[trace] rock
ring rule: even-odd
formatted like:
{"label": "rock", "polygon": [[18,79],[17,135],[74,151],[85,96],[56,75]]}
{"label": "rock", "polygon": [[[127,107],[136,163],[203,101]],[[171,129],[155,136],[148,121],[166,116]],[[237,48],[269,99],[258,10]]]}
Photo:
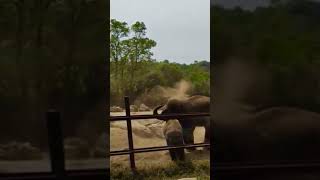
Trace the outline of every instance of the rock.
{"label": "rock", "polygon": [[140,137],[152,137],[153,135],[152,131],[147,127],[137,122],[132,122],[132,132],[136,135]]}
{"label": "rock", "polygon": [[[146,137],[152,137],[156,135],[151,131],[151,129],[146,126],[142,124],[137,121],[133,121],[132,124],[132,131],[134,135],[145,138]],[[111,127],[114,128],[118,128],[127,131],[127,126],[126,122],[114,122]]]}
{"label": "rock", "polygon": [[135,105],[130,105],[130,111],[133,112],[138,112],[139,110],[139,108]]}
{"label": "rock", "polygon": [[142,103],[139,108],[139,111],[150,111],[151,109],[149,107]]}
{"label": "rock", "polygon": [[166,122],[161,122],[163,123],[151,124],[147,126],[151,131],[152,131],[154,135],[160,138],[165,138],[163,132],[163,130],[162,129],[165,123]]}
{"label": "rock", "polygon": [[40,149],[37,148],[33,146],[28,142],[22,143],[24,142],[18,142],[14,141],[4,145],[1,145],[0,150],[0,159],[7,160],[29,160],[42,159],[42,155]]}
{"label": "rock", "polygon": [[80,138],[74,137],[69,137],[64,140],[64,145],[65,155],[66,159],[78,159],[89,158],[90,154],[88,142]]}
{"label": "rock", "polygon": [[155,119],[142,119],[138,121],[139,123],[145,126],[148,126],[154,124],[159,124],[164,122],[166,121]]}
{"label": "rock", "polygon": [[125,110],[121,108],[122,107],[116,106],[111,106],[110,108],[110,112],[122,112]]}

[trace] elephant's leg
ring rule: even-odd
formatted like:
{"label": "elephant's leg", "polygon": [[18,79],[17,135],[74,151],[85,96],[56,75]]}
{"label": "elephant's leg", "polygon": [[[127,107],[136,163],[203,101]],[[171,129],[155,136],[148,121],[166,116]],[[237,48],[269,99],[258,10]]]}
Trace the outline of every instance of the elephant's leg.
{"label": "elephant's leg", "polygon": [[[169,149],[169,153],[172,160],[175,161],[176,159],[175,150],[173,149]],[[173,139],[169,139],[168,137],[166,138],[167,144],[168,146],[172,146],[173,145],[172,140]]]}
{"label": "elephant's leg", "polygon": [[175,150],[171,149],[170,148],[169,152],[172,160],[175,161],[176,161],[177,157],[176,156]]}
{"label": "elephant's leg", "polygon": [[[195,129],[195,126],[191,127],[182,127],[183,129],[183,133],[184,143],[187,145],[194,144],[194,138],[193,133]],[[192,151],[197,149],[194,147],[188,147],[190,148],[186,148],[186,149]]]}
{"label": "elephant's leg", "polygon": [[177,149],[176,152],[176,153],[178,160],[183,161],[185,160],[185,155],[184,148],[179,148],[181,149]]}

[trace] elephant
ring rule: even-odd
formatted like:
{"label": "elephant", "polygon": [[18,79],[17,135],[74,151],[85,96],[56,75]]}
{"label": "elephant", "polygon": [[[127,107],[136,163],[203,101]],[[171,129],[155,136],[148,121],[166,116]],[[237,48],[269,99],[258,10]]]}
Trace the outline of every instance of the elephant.
{"label": "elephant", "polygon": [[[184,145],[183,135],[182,128],[178,120],[172,119],[168,119],[170,120],[167,120],[163,128],[163,133],[166,139],[167,145],[170,146],[179,146]],[[169,152],[172,160],[175,161],[184,161],[185,159],[185,153],[183,148],[179,149],[170,149]]]}
{"label": "elephant", "polygon": [[[176,114],[199,113],[209,113],[210,107],[210,98],[206,96],[199,95],[195,95],[190,97],[182,99],[171,98],[168,101],[165,105],[161,105],[155,108],[153,112],[154,115],[158,115],[158,110],[163,107],[164,110],[160,113],[163,115],[168,114]],[[186,145],[190,144],[194,144],[194,138],[193,133],[195,129],[196,126],[201,126],[205,127],[205,141],[206,143],[210,143],[210,117],[190,117],[186,118],[178,118],[178,120],[181,125],[183,131],[183,135],[184,141]],[[189,150],[195,150],[195,148],[186,148]],[[158,118],[162,120],[168,120],[165,118]]]}

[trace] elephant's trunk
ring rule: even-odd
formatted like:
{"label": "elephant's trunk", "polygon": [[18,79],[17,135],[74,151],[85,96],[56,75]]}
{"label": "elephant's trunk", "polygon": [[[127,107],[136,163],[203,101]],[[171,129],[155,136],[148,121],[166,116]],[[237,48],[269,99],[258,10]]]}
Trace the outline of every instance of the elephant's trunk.
{"label": "elephant's trunk", "polygon": [[153,115],[160,115],[158,113],[158,109],[162,108],[164,105],[159,105],[161,106],[156,107],[153,112]]}

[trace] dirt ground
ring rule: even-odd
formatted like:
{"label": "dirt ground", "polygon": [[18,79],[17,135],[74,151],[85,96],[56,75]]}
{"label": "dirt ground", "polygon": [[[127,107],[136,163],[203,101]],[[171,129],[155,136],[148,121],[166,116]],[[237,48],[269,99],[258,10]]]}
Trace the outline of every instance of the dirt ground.
{"label": "dirt ground", "polygon": [[[155,119],[149,119],[147,120],[132,120],[132,126],[133,136],[134,148],[138,148],[158,146],[167,146],[166,142],[162,132],[162,128],[165,122]],[[123,150],[128,148],[127,132],[126,121],[118,121],[116,122],[112,122],[110,126],[110,151]],[[159,163],[169,161],[171,161],[168,151],[161,151],[157,152],[152,152],[135,154],[136,163],[138,164],[149,163],[147,164],[155,163]],[[186,156],[188,159],[195,160],[210,159],[210,151],[201,150],[204,148],[197,148],[197,151],[190,153],[186,151]],[[204,138],[204,133],[205,131],[203,127],[197,127],[194,133],[195,143],[199,143],[203,142]],[[121,156],[115,156],[111,157],[110,162],[112,169],[112,164],[116,164],[123,163],[128,164],[128,155]],[[132,115],[139,114],[152,114],[152,112],[133,112]],[[122,112],[115,113],[111,113],[111,116],[115,116],[126,115]]]}

